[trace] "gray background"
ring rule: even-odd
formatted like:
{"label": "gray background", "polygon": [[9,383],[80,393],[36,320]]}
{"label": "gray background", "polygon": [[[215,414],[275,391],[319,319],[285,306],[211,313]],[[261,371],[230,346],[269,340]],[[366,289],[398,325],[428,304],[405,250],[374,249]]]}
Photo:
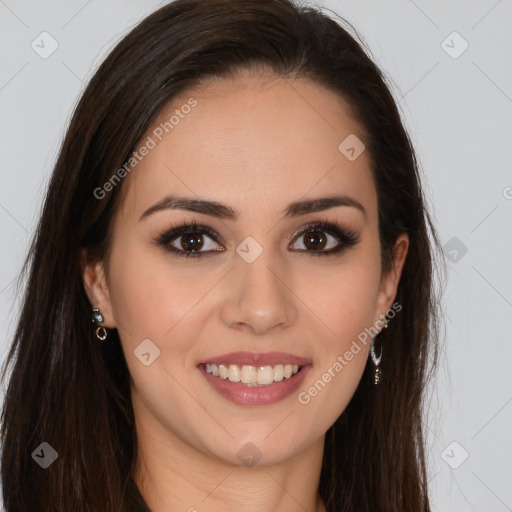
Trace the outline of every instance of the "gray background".
{"label": "gray background", "polygon": [[[512,438],[512,358],[512,280],[509,268],[512,257],[512,0],[458,1],[397,0],[393,1],[334,0],[321,2],[352,22],[371,48],[373,57],[389,78],[424,171],[427,196],[447,258],[448,280],[443,305],[445,311],[444,336],[446,348],[428,406],[427,446],[434,512],[463,511],[501,512],[512,509]],[[0,351],[4,360],[20,305],[13,287],[35,226],[43,194],[73,107],[91,74],[114,44],[139,20],[166,2],[125,0],[54,1],[0,0],[0,143],[2,147],[0,201]],[[50,50],[52,42],[47,36],[38,36],[46,30],[59,46],[46,60],[30,47],[34,40],[39,52]]]}

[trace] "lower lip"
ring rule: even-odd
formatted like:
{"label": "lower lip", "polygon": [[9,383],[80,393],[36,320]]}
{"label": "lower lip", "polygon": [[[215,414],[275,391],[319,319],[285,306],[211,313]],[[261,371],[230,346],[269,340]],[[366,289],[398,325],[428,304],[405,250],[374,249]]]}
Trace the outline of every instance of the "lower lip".
{"label": "lower lip", "polygon": [[260,406],[273,404],[285,399],[297,390],[312,367],[311,364],[307,364],[298,373],[289,378],[285,378],[281,381],[275,382],[271,384],[259,387],[255,386],[248,386],[239,382],[233,382],[228,379],[224,379],[208,374],[202,364],[198,367],[212,387],[221,395],[237,405],[252,406]]}

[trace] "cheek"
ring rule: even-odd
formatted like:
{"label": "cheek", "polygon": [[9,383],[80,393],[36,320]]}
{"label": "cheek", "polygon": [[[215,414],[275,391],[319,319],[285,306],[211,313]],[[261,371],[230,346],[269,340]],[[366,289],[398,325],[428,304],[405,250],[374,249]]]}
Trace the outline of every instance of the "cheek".
{"label": "cheek", "polygon": [[326,429],[331,425],[348,405],[358,386],[368,359],[371,330],[379,286],[380,268],[380,260],[374,256],[375,252],[361,253],[349,263],[338,268],[328,277],[317,278],[316,283],[324,288],[324,294],[316,293],[311,295],[311,309],[319,312],[324,325],[330,329],[322,329],[318,342],[321,348],[318,353],[319,361],[298,398],[299,402],[312,422],[311,429],[320,417]]}
{"label": "cheek", "polygon": [[334,332],[324,335],[318,340],[321,348],[315,365],[305,385],[301,389],[297,398],[311,429],[315,430],[320,427],[324,431],[331,426],[347,407],[359,384],[368,359],[370,340],[370,335],[364,330],[370,327],[373,313],[372,302],[372,294],[367,292],[368,288],[361,287],[359,291],[350,292],[349,288],[337,295],[337,300],[331,302],[331,313],[325,316],[325,321]]}
{"label": "cheek", "polygon": [[362,253],[355,254],[341,264],[326,271],[312,275],[311,270],[306,274],[308,278],[303,280],[303,296],[308,297],[305,301],[312,311],[316,312],[326,328],[321,331],[325,333],[324,340],[330,346],[330,350],[343,350],[346,345],[372,324],[379,287],[379,278],[380,274],[379,261],[370,254],[366,257]]}
{"label": "cheek", "polygon": [[[195,305],[211,286],[211,278],[195,278],[193,274],[183,272],[174,268],[172,260],[155,256],[154,249],[130,246],[126,243],[115,247],[111,256],[111,287],[110,294],[114,316],[128,367],[138,392],[144,403],[156,413],[168,410],[169,403],[190,398],[182,393],[180,383],[190,377],[186,366],[188,353],[200,331],[201,323],[195,321],[197,313]],[[175,411],[175,418],[180,417],[179,411]],[[143,354],[150,353],[145,362]]]}
{"label": "cheek", "polygon": [[150,257],[148,250],[133,248],[127,250],[121,245],[112,253],[111,264],[111,277],[112,287],[110,291],[112,306],[118,328],[123,339],[130,338],[135,340],[149,337],[162,338],[189,312],[202,288],[204,294],[208,290],[206,279],[181,272],[172,267],[172,259]]}

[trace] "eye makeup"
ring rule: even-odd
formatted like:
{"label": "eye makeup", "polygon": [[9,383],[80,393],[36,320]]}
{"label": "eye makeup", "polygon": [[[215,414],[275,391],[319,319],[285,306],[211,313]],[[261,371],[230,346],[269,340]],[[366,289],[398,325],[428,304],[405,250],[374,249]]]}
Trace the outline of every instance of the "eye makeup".
{"label": "eye makeup", "polygon": [[[224,252],[222,237],[211,227],[193,221],[172,226],[155,237],[154,242],[170,253],[179,257],[191,257],[195,258],[213,255],[217,252]],[[303,237],[309,236],[308,243],[313,246],[319,246],[313,240],[320,240],[321,245],[326,239],[325,233],[339,243],[335,247],[325,250],[292,249],[293,252],[303,252],[313,256],[327,256],[337,254],[359,243],[359,237],[354,230],[346,229],[330,222],[312,222],[301,228],[292,238],[292,242],[288,247],[295,245],[294,241]],[[189,249],[202,249],[205,244],[204,241],[205,235],[222,248],[203,251],[199,250],[186,250]],[[181,249],[172,244],[178,239]]]}

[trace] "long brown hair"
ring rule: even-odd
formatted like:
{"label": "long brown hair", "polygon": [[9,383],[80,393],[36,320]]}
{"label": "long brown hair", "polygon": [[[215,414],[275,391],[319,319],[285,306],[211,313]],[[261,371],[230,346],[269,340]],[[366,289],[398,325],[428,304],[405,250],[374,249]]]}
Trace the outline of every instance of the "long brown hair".
{"label": "long brown hair", "polygon": [[[157,115],[170,100],[206,78],[231,76],[238,71],[262,65],[285,78],[305,77],[336,92],[349,103],[364,130],[378,196],[379,226],[383,273],[390,269],[396,237],[406,231],[411,242],[395,300],[403,307],[380,337],[385,353],[381,366],[386,377],[381,386],[374,386],[371,361],[348,407],[327,432],[319,491],[329,511],[386,512],[429,511],[422,412],[426,386],[435,369],[438,353],[439,312],[434,278],[439,242],[426,206],[417,159],[385,77],[350,31],[355,32],[349,23],[339,17],[337,22],[317,8],[295,5],[289,0],[178,0],[151,14],[122,39],[95,73],[76,107],[56,163],[37,228],[23,271],[26,284],[17,329],[2,372],[2,381],[11,370],[1,418],[3,500],[8,512],[62,511],[127,512],[149,511],[132,477],[137,451],[129,375],[117,331],[111,331],[109,344],[97,344],[90,320],[91,306],[83,288],[80,254],[84,248],[92,258],[104,258],[109,246],[109,234],[123,184],[114,187],[100,200],[95,193],[126,162]],[[45,470],[33,461],[32,453],[44,441],[58,452],[58,460]]]}

